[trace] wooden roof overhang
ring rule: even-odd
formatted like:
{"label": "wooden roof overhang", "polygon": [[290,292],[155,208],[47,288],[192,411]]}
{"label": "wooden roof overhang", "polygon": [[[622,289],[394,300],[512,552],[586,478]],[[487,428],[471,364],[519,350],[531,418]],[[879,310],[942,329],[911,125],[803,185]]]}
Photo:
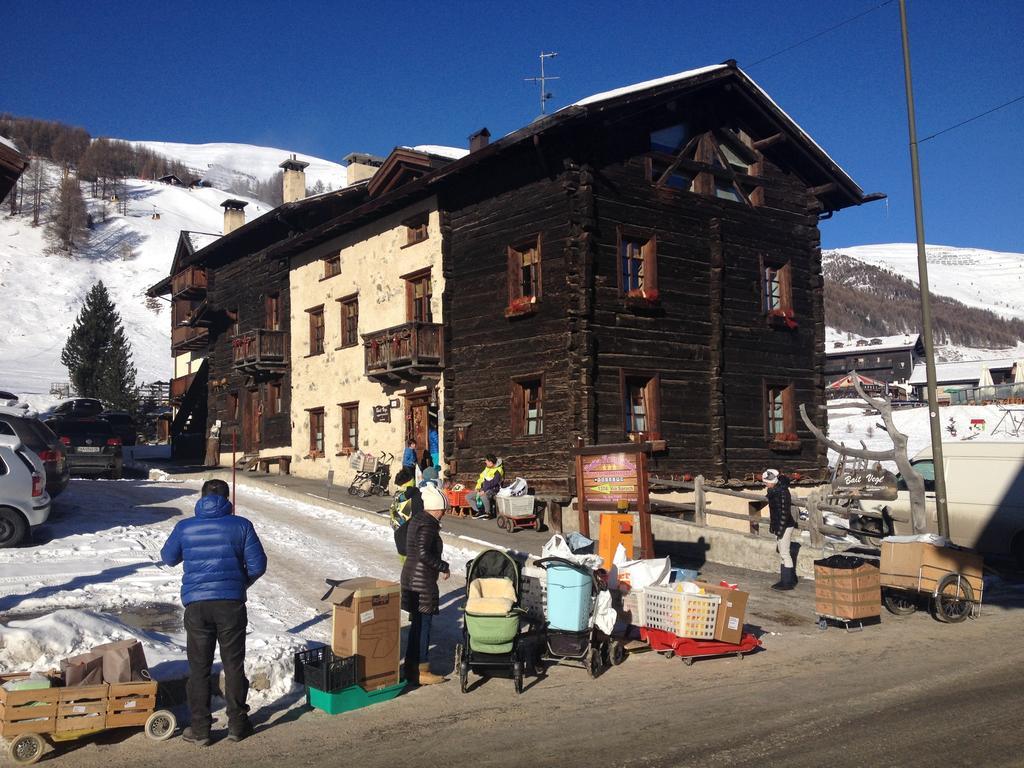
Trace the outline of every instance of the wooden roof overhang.
{"label": "wooden roof overhang", "polygon": [[0,142],[0,201],[4,198],[30,163],[19,151],[3,142]]}

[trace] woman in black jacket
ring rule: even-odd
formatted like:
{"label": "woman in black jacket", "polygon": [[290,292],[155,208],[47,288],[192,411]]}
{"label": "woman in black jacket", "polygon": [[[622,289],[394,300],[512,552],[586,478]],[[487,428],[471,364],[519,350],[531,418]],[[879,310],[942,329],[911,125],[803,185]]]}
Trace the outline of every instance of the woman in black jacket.
{"label": "woman in black jacket", "polygon": [[797,525],[792,513],[792,501],[789,489],[789,479],[774,469],[768,469],[760,476],[767,488],[767,494],[770,516],[770,532],[777,536],[777,549],[781,559],[781,580],[770,587],[778,591],[792,590],[796,585],[795,565],[791,553],[792,538]]}
{"label": "woman in black jacket", "polygon": [[430,673],[428,655],[432,618],[438,611],[439,597],[438,578],[449,579],[449,564],[442,559],[443,543],[440,534],[440,521],[449,507],[448,497],[435,487],[426,486],[411,500],[412,514],[407,527],[406,549],[407,557],[401,572],[402,608],[409,612],[411,622],[404,664],[405,680],[411,684],[426,685],[445,682],[446,678]]}

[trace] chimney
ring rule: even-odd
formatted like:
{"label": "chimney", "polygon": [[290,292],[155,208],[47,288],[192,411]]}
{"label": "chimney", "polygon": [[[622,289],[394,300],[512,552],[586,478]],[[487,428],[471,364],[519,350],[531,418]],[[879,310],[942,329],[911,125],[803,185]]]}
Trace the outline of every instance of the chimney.
{"label": "chimney", "polygon": [[244,209],[249,203],[236,199],[227,199],[220,204],[224,209],[224,215],[223,234],[226,235],[237,229],[245,224],[245,218]]}
{"label": "chimney", "polygon": [[350,185],[368,179],[373,176],[376,171],[384,163],[384,158],[365,153],[353,152],[343,158],[347,165],[347,184]]}
{"label": "chimney", "polygon": [[490,131],[485,127],[469,136],[469,145],[470,153],[475,152],[489,145]]}
{"label": "chimney", "polygon": [[297,155],[293,154],[278,166],[283,169],[283,203],[290,203],[304,199],[306,195],[305,170],[309,163],[296,160]]}

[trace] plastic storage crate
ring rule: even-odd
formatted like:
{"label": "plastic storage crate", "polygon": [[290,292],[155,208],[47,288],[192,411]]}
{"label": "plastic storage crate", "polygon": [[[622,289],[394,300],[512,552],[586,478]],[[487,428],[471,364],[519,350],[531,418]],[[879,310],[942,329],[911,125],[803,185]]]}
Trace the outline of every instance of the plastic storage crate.
{"label": "plastic storage crate", "polygon": [[497,513],[511,518],[534,516],[535,498],[533,495],[525,495],[516,497],[504,496],[496,496],[495,498]]}
{"label": "plastic storage crate", "polygon": [[399,695],[405,687],[406,683],[402,682],[369,692],[357,685],[350,686],[340,691],[334,692],[327,692],[307,685],[307,703],[311,706],[333,715],[351,711],[392,699]]}
{"label": "plastic storage crate", "polygon": [[630,618],[630,623],[634,626],[642,627],[647,626],[645,622],[646,618],[644,609],[643,590],[632,590],[623,596],[622,601],[623,612],[629,612]]}
{"label": "plastic storage crate", "polygon": [[542,568],[531,566],[524,566],[521,573],[520,592],[520,605],[530,618],[538,622],[544,622],[546,618],[547,592],[547,572]]}
{"label": "plastic storage crate", "polygon": [[295,653],[295,664],[294,679],[298,684],[310,686],[325,692],[335,692],[356,684],[358,676],[358,668],[356,656],[342,657],[334,655],[328,645]]}
{"label": "plastic storage crate", "polygon": [[721,599],[720,595],[694,594],[678,591],[673,587],[649,586],[643,590],[644,614],[643,625],[651,628],[670,632],[680,637],[696,639],[714,639],[714,631]]}

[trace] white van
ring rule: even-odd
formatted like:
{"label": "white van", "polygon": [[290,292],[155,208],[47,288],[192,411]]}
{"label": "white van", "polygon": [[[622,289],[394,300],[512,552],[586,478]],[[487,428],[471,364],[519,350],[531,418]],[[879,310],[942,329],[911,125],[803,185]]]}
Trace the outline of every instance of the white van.
{"label": "white van", "polygon": [[[950,538],[956,544],[974,549],[984,554],[1013,555],[1024,565],[1024,442],[980,442],[971,440],[943,444]],[[909,491],[902,478],[898,477],[898,499],[891,501],[861,502],[862,507],[890,514],[895,534],[911,534]],[[937,532],[934,480],[934,465],[930,446],[913,457],[911,463],[924,478],[929,532]]]}

